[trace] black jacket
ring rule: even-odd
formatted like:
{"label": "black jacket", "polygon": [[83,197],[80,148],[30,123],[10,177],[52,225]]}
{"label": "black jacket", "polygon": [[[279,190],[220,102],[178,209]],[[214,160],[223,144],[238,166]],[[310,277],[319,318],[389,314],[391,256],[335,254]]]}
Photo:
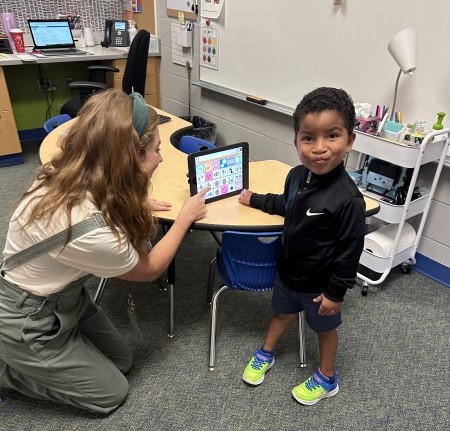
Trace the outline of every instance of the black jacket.
{"label": "black jacket", "polygon": [[329,300],[342,301],[347,289],[354,286],[359,260],[363,249],[365,229],[365,205],[363,197],[341,164],[328,174],[317,176],[303,166],[297,166],[290,171],[286,180],[284,194],[252,194],[250,203],[252,207],[258,208],[270,214],[277,214],[285,217],[283,237],[283,249],[278,261],[278,270],[280,277],[290,289],[297,291],[323,293]]}

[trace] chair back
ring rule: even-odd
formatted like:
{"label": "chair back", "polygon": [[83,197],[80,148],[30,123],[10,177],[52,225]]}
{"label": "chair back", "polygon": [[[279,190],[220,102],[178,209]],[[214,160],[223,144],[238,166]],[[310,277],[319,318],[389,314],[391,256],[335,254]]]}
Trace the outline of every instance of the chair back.
{"label": "chair back", "polygon": [[189,154],[210,149],[216,148],[216,145],[205,140],[193,136],[185,135],[181,138],[179,145],[179,150],[187,154]]}
{"label": "chair back", "polygon": [[44,128],[47,134],[62,124],[70,120],[72,118],[67,114],[61,114],[59,115],[51,118],[44,123]]}
{"label": "chair back", "polygon": [[122,89],[128,94],[134,91],[139,93],[144,97],[147,65],[148,54],[150,39],[150,33],[142,28],[137,33],[132,42],[129,51],[122,82]]}
{"label": "chair back", "polygon": [[245,232],[225,231],[222,236],[222,244],[218,251],[217,260],[218,270],[223,282],[231,289],[236,289],[256,291],[269,290],[273,288],[274,280],[276,272],[277,261],[281,245],[282,232]]}

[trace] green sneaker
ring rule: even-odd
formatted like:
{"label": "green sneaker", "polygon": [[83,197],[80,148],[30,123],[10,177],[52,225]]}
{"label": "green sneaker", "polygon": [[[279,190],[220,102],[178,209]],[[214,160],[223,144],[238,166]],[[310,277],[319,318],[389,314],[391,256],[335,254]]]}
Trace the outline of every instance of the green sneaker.
{"label": "green sneaker", "polygon": [[318,368],[312,375],[311,377],[301,384],[293,388],[292,394],[296,401],[302,404],[308,405],[312,405],[324,398],[331,397],[337,394],[339,390],[338,379],[338,373],[335,372],[332,379],[332,383],[329,382],[327,378],[320,373]]}
{"label": "green sneaker", "polygon": [[273,365],[275,361],[272,354],[263,352],[259,349],[255,351],[252,358],[245,368],[242,379],[247,383],[254,386],[260,385],[263,381],[266,373]]}

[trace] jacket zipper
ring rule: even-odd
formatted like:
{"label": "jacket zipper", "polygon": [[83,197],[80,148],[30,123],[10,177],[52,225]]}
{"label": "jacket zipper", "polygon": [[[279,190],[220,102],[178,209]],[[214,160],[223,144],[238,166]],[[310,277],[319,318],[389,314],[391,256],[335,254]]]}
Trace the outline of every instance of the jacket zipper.
{"label": "jacket zipper", "polygon": [[[297,197],[301,197],[301,195],[309,185],[312,177],[312,171],[309,171],[307,177],[305,185],[298,191],[297,196]],[[287,258],[288,243],[287,242],[287,236],[286,234],[285,241],[285,258]]]}

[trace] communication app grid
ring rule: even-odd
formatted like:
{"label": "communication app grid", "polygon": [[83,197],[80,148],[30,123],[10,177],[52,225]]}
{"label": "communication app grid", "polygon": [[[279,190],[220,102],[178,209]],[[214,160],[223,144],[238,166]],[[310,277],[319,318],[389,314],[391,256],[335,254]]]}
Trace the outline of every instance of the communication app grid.
{"label": "communication app grid", "polygon": [[218,153],[196,157],[196,168],[197,190],[199,191],[206,187],[211,187],[211,190],[204,196],[207,199],[230,193],[243,188],[243,165],[242,148],[235,148]]}

